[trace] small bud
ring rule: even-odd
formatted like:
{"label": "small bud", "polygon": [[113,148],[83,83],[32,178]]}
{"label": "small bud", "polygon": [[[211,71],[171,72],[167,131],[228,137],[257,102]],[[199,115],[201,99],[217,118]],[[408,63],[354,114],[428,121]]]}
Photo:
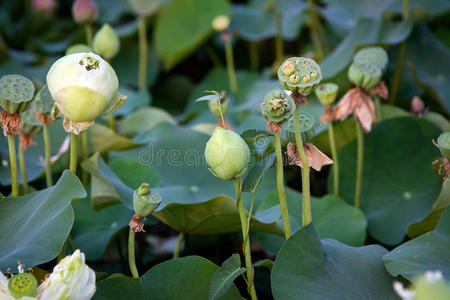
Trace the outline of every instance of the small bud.
{"label": "small bud", "polygon": [[289,61],[282,65],[282,69],[283,75],[288,76],[290,76],[293,72],[294,74],[295,68],[294,63],[295,62]]}
{"label": "small bud", "polygon": [[212,27],[217,31],[220,32],[224,31],[228,29],[230,23],[230,19],[228,16],[224,15],[220,15],[216,17],[215,17],[212,23]]}
{"label": "small bud", "polygon": [[326,83],[318,86],[318,87],[315,91],[317,97],[322,104],[322,105],[327,106],[331,106],[334,102],[336,98],[338,92],[339,86],[333,83]]}
{"label": "small bud", "polygon": [[112,27],[106,22],[101,28],[95,35],[93,41],[93,48],[94,52],[100,55],[104,58],[109,61],[116,56],[120,49],[120,40],[118,36]]}
{"label": "small bud", "polygon": [[443,132],[439,137],[437,141],[437,144],[439,148],[441,153],[445,158],[450,160],[450,132]]}
{"label": "small bud", "polygon": [[53,15],[57,7],[57,3],[58,4],[56,0],[32,0],[32,8],[37,12],[42,13],[48,16],[49,16]]}
{"label": "small bud", "polygon": [[143,183],[139,188],[135,190],[133,197],[133,206],[136,214],[140,217],[145,217],[150,214],[160,205],[161,201],[161,197],[156,193],[151,193],[150,187],[147,183]]}
{"label": "small bud", "polygon": [[416,116],[420,117],[425,111],[425,107],[424,103],[418,96],[414,96],[411,102],[411,113]]}
{"label": "small bud", "polygon": [[205,157],[212,174],[224,180],[228,180],[240,177],[245,173],[250,159],[250,151],[248,146],[238,133],[218,127],[217,127],[206,145],[205,152]]}
{"label": "small bud", "polygon": [[97,5],[94,0],[75,0],[74,4],[72,6],[72,13],[74,20],[77,24],[87,24],[92,23],[97,20],[98,14],[98,9]]}
{"label": "small bud", "polygon": [[74,44],[67,48],[65,54],[66,55],[77,53],[86,52],[92,52],[92,48],[87,45],[83,44]]}
{"label": "small bud", "polygon": [[267,93],[261,106],[262,114],[266,120],[273,124],[281,124],[287,121],[291,117],[295,110],[295,104],[293,99],[282,90],[274,89]]}
{"label": "small bud", "polygon": [[8,282],[8,291],[14,298],[19,299],[23,297],[34,297],[37,292],[37,288],[38,284],[36,278],[32,274],[26,273],[18,273],[10,278]]}

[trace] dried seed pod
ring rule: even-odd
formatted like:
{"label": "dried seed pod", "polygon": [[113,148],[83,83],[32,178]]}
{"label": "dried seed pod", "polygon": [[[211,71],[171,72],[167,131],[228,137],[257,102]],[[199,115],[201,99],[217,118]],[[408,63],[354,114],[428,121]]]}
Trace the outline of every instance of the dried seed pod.
{"label": "dried seed pod", "polygon": [[361,87],[365,89],[369,89],[375,86],[380,82],[381,76],[381,69],[373,65],[363,64],[353,62],[350,67],[348,73],[349,80],[357,86]]}
{"label": "dried seed pod", "polygon": [[[313,138],[315,134],[315,130],[317,123],[315,117],[309,113],[304,111],[300,111],[302,112],[298,112],[298,117],[300,125],[300,130],[302,138],[303,143],[309,142]],[[294,119],[292,116],[288,121],[284,127],[285,134],[287,139],[291,142],[295,143],[296,142],[295,138]]]}
{"label": "dried seed pod", "polygon": [[7,111],[12,114],[13,113],[23,112],[28,109],[31,104],[34,94],[35,88],[32,82],[28,79],[20,75],[11,74],[13,75],[6,75],[0,78],[0,105]]}
{"label": "dried seed pod", "polygon": [[278,70],[278,75],[280,82],[284,88],[293,92],[298,92],[299,94],[306,95],[312,92],[322,79],[320,67],[314,60],[308,58],[300,57],[292,57],[284,61],[281,65]]}
{"label": "dried seed pod", "polygon": [[267,93],[261,106],[262,114],[266,120],[273,124],[281,124],[287,121],[291,117],[295,110],[295,104],[292,98],[283,91],[284,90],[274,89]]}
{"label": "dried seed pod", "polygon": [[441,153],[445,158],[450,160],[450,132],[443,132],[439,137],[437,141],[437,144],[439,148]]}
{"label": "dried seed pod", "polygon": [[383,48],[379,47],[368,47],[358,51],[355,55],[353,59],[353,62],[363,64],[373,65],[379,68],[380,69],[382,74],[386,71],[386,69],[388,61],[388,56],[386,52]]}
{"label": "dried seed pod", "polygon": [[19,299],[23,297],[34,297],[37,292],[37,288],[38,284],[36,278],[32,274],[26,273],[18,273],[11,277],[8,282],[8,291],[14,298]]}
{"label": "dried seed pod", "polygon": [[325,106],[331,106],[334,102],[336,98],[339,88],[337,84],[331,83],[325,83],[320,85],[316,88],[315,93],[320,102]]}

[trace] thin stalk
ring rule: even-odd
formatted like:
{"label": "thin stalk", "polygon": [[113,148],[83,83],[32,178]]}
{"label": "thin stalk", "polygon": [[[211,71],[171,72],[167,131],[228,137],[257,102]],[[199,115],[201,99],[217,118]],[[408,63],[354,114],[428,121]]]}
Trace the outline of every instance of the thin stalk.
{"label": "thin stalk", "polygon": [[68,237],[65,241],[61,250],[57,257],[57,263],[59,263],[66,255],[66,253],[68,241],[70,237]]}
{"label": "thin stalk", "polygon": [[302,227],[304,227],[312,222],[312,218],[310,198],[310,169],[309,165],[304,148],[301,133],[300,127],[300,123],[298,117],[297,107],[294,113],[294,128],[296,144],[297,150],[302,163]]}
{"label": "thin stalk", "polygon": [[92,25],[91,24],[87,24],[83,27],[85,27],[86,39],[87,43],[89,47],[92,47],[93,33]]}
{"label": "thin stalk", "polygon": [[308,7],[310,19],[310,28],[314,46],[316,53],[316,60],[320,62],[323,58],[323,50],[321,45],[318,27],[318,20],[314,6],[313,1],[314,0],[308,0]]}
{"label": "thin stalk", "polygon": [[328,53],[332,51],[332,49],[327,38],[326,33],[321,23],[319,22],[317,22],[319,34],[320,37],[323,42],[326,49]]}
{"label": "thin stalk", "polygon": [[256,193],[252,192],[251,197],[251,204],[247,220],[247,229],[246,234],[244,238],[244,244],[246,244],[247,240],[248,240],[250,228],[250,224],[252,213],[254,202],[255,194]]}
{"label": "thin stalk", "polygon": [[43,126],[44,147],[45,153],[45,170],[47,187],[51,187],[53,184],[52,179],[51,160],[50,139],[49,133],[48,130],[48,125],[44,123]]}
{"label": "thin stalk", "polygon": [[78,150],[77,152],[78,146],[78,135],[71,133],[71,138],[70,142],[71,146],[70,151],[70,159],[69,170],[76,174],[77,166],[77,160]]}
{"label": "thin stalk", "polygon": [[259,61],[258,42],[256,41],[250,41],[249,44],[249,54],[250,60],[251,70],[256,72],[259,68]]}
{"label": "thin stalk", "polygon": [[381,103],[380,98],[377,96],[374,97],[375,106],[376,122],[380,122],[382,120]]}
{"label": "thin stalk", "polygon": [[333,126],[332,121],[328,123],[328,133],[332,156],[333,162],[333,167],[332,165],[333,171],[333,194],[337,196],[339,195],[339,169],[337,151]]}
{"label": "thin stalk", "polygon": [[24,148],[22,144],[23,143],[19,143],[19,164],[21,175],[23,191],[23,194],[27,194],[28,192],[28,185],[27,176],[25,159]]}
{"label": "thin stalk", "polygon": [[128,254],[129,266],[133,277],[135,278],[139,278],[139,274],[137,270],[135,259],[135,251],[134,247],[135,237],[135,233],[134,231],[130,229],[129,233],[128,246]]}
{"label": "thin stalk", "polygon": [[283,60],[284,54],[284,46],[283,39],[282,26],[281,13],[277,6],[275,5],[274,4],[274,9],[276,28],[275,44],[276,58],[276,59],[279,64]]}
{"label": "thin stalk", "polygon": [[142,90],[146,88],[147,75],[147,37],[146,22],[146,18],[144,17],[139,17],[139,61],[138,86],[140,90]]}
{"label": "thin stalk", "polygon": [[288,210],[284,188],[283,169],[283,164],[281,146],[281,141],[279,133],[274,132],[274,144],[276,156],[276,167],[277,187],[281,210],[283,221],[285,232],[285,238],[288,239],[291,235],[291,229],[289,217]]}
{"label": "thin stalk", "polygon": [[233,93],[237,93],[238,89],[238,87],[235,69],[234,62],[232,45],[231,40],[231,38],[226,38],[225,40],[224,38],[225,47],[226,61],[230,88]]}
{"label": "thin stalk", "polygon": [[7,137],[8,139],[8,143],[10,159],[11,179],[11,191],[12,197],[17,197],[18,195],[18,177],[17,162],[15,144],[14,137],[11,133]]}
{"label": "thin stalk", "polygon": [[257,298],[256,292],[254,284],[254,272],[251,257],[250,244],[248,240],[245,243],[245,237],[247,230],[246,213],[243,202],[241,198],[242,184],[242,179],[239,184],[238,179],[234,179],[234,184],[236,192],[237,199],[237,203],[239,210],[240,219],[243,238],[244,241],[243,246],[243,251],[245,259],[245,263],[247,272],[247,290],[250,295],[252,300],[256,300]]}
{"label": "thin stalk", "polygon": [[222,62],[213,47],[212,47],[208,44],[205,45],[205,50],[208,56],[213,63],[214,65],[214,67],[218,68],[223,66]]}
{"label": "thin stalk", "polygon": [[[81,146],[81,160],[83,161],[87,159],[88,157],[88,135],[87,131],[85,131],[80,134]],[[88,176],[89,176],[88,172],[83,169],[82,168],[81,179],[83,185],[87,185],[88,181]]]}
{"label": "thin stalk", "polygon": [[360,200],[361,190],[362,178],[363,166],[364,138],[362,129],[360,124],[359,121],[356,121],[357,146],[357,165],[355,193],[355,199],[354,204],[356,208],[360,208]]}
{"label": "thin stalk", "polygon": [[180,254],[181,250],[182,243],[184,239],[184,234],[181,232],[180,232],[178,237],[175,249],[174,248],[173,258],[178,258]]}
{"label": "thin stalk", "polygon": [[108,116],[108,123],[111,130],[115,133],[116,133],[115,123],[115,119],[113,113],[110,113]]}

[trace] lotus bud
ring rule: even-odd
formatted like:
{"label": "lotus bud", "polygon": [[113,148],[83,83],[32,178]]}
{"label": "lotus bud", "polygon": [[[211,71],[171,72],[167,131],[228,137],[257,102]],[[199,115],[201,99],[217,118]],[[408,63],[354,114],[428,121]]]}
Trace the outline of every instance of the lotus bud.
{"label": "lotus bud", "polygon": [[240,177],[245,173],[250,159],[250,151],[248,146],[238,133],[218,127],[214,130],[213,134],[206,145],[205,152],[206,161],[210,167],[209,169],[215,176],[224,180],[228,180]]}
{"label": "lotus bud", "polygon": [[425,273],[413,279],[411,284],[409,288],[405,288],[402,283],[396,281],[393,286],[395,291],[400,297],[403,300],[417,300],[440,299],[448,299],[450,296],[450,283],[444,279],[441,271],[426,271]]}
{"label": "lotus bud", "polygon": [[[298,113],[298,117],[300,125],[300,130],[302,138],[303,143],[311,141],[315,134],[315,129],[317,124],[314,116],[307,112],[302,111]],[[290,142],[295,143],[296,141],[295,136],[294,119],[292,116],[287,122],[284,128],[285,133],[286,137]]]}
{"label": "lotus bud", "polygon": [[95,35],[93,41],[93,48],[94,52],[100,55],[104,58],[109,61],[116,56],[120,49],[120,41],[118,36],[114,30],[109,24],[105,23],[101,28]]}
{"label": "lotus bud", "polygon": [[[227,111],[229,104],[229,102],[226,97],[225,92],[222,92],[220,95],[220,108],[222,112],[223,115],[225,115]],[[220,114],[218,107],[218,104],[216,100],[210,100],[212,101],[208,101],[208,106],[211,112],[215,114],[217,117],[221,117]]]}
{"label": "lotus bud", "polygon": [[312,92],[322,79],[320,67],[314,60],[308,58],[300,57],[292,57],[284,61],[281,65],[278,70],[278,75],[280,82],[284,88],[293,92],[297,92],[303,95],[307,95]]}
{"label": "lotus bud", "polygon": [[8,290],[11,296],[17,299],[21,299],[23,297],[32,297],[36,296],[38,284],[36,278],[32,274],[26,273],[18,273],[11,277],[8,282]]}
{"label": "lotus bud", "polygon": [[357,86],[361,87],[365,89],[369,89],[375,86],[380,82],[381,76],[381,69],[373,65],[364,64],[358,63],[353,62],[350,67],[348,73],[349,80]]}
{"label": "lotus bud", "polygon": [[295,110],[295,104],[292,98],[283,91],[284,90],[274,89],[267,93],[261,106],[262,114],[266,120],[273,124],[281,124],[287,121],[293,114]]}
{"label": "lotus bud", "polygon": [[19,113],[23,112],[29,108],[33,99],[35,90],[34,84],[28,79],[20,75],[6,75],[0,78],[0,104],[9,114]]}
{"label": "lotus bud", "polygon": [[97,5],[94,0],[75,0],[74,4],[72,6],[72,13],[74,20],[77,24],[87,24],[92,23],[97,20],[98,14],[98,9]]}
{"label": "lotus bud", "polygon": [[73,45],[72,45],[66,49],[65,55],[67,55],[75,53],[88,52],[92,52],[92,48],[87,45],[83,44],[75,44]]}
{"label": "lotus bud", "polygon": [[56,112],[63,114],[65,118],[65,127],[66,131],[78,134],[93,124],[95,119],[101,115],[113,112],[119,108],[124,102],[126,97],[118,93],[118,80],[116,74],[111,66],[106,61],[96,54],[90,53],[76,53],[62,57],[53,64],[47,75],[47,84],[49,91],[55,102]]}
{"label": "lotus bud", "polygon": [[386,52],[383,48],[379,47],[368,47],[358,51],[355,55],[352,61],[356,63],[372,65],[379,68],[380,69],[382,74],[386,71],[386,69],[388,61],[388,56]]}
{"label": "lotus bud", "polygon": [[215,17],[212,23],[213,29],[219,32],[220,32],[224,31],[228,29],[230,23],[230,19],[228,16],[224,15],[220,15],[216,17]]}
{"label": "lotus bud", "polygon": [[42,13],[49,16],[53,15],[57,7],[57,3],[58,4],[56,0],[32,0],[32,8],[37,12]]}
{"label": "lotus bud", "polygon": [[137,215],[140,217],[145,217],[153,212],[160,205],[161,201],[161,197],[156,193],[151,193],[149,184],[143,182],[140,187],[136,189],[133,195],[133,205],[136,216]]}
{"label": "lotus bud", "polygon": [[335,101],[338,91],[339,88],[337,84],[331,83],[320,84],[317,89],[316,87],[315,93],[322,105],[327,106],[331,106]]}
{"label": "lotus bud", "polygon": [[441,153],[445,158],[450,160],[450,132],[443,132],[439,137],[437,141],[437,144],[439,148]]}
{"label": "lotus bud", "polygon": [[161,4],[161,0],[129,0],[129,2],[132,8],[136,15],[146,18],[152,14],[159,8]]}

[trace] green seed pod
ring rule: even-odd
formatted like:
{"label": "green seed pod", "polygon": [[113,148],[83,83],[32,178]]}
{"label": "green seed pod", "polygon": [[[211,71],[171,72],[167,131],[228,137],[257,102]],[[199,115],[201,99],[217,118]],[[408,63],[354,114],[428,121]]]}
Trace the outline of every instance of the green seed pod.
{"label": "green seed pod", "polygon": [[[220,117],[220,113],[218,108],[217,101],[213,100],[209,101],[208,102],[208,106],[211,112],[215,114],[216,116]],[[220,105],[221,110],[223,115],[226,113],[229,105],[229,102],[226,98],[225,101],[221,102]]]}
{"label": "green seed pod", "polygon": [[267,93],[261,106],[262,113],[264,117],[268,121],[273,124],[281,124],[287,121],[291,117],[295,110],[295,104],[292,98],[283,91],[284,90],[274,89]]}
{"label": "green seed pod", "polygon": [[[309,142],[314,137],[315,133],[315,129],[317,124],[314,116],[307,112],[303,111],[298,113],[300,126],[300,130],[302,138],[303,143]],[[287,139],[291,142],[295,143],[295,138],[294,119],[292,116],[288,121],[284,127],[285,135]]]}
{"label": "green seed pod", "polygon": [[381,70],[377,67],[372,65],[362,64],[357,63],[353,62],[350,67],[348,73],[349,80],[357,86],[361,87],[365,89],[369,89],[377,85],[381,78]]}
{"label": "green seed pod", "polygon": [[278,70],[278,75],[281,85],[286,89],[294,92],[295,91],[303,95],[307,95],[314,90],[317,85],[322,80],[322,76],[321,72],[320,67],[314,60],[308,58],[300,57],[292,57],[284,61],[281,65]]}
{"label": "green seed pod", "polygon": [[205,153],[205,157],[212,174],[224,180],[230,180],[242,176],[246,171],[250,158],[250,151],[248,146],[238,133],[218,127],[214,131],[212,136],[206,144]]}
{"label": "green seed pod", "polygon": [[142,183],[140,187],[134,191],[133,200],[133,205],[135,212],[135,214],[141,217],[144,217],[152,213],[159,206],[161,202],[161,198],[159,194],[155,193],[151,193],[150,186],[146,183]]}
{"label": "green seed pod", "polygon": [[331,83],[325,83],[318,86],[315,91],[317,97],[322,104],[322,105],[327,106],[331,106],[335,101],[339,88],[337,84]]}
{"label": "green seed pod", "polygon": [[120,40],[118,36],[112,27],[106,22],[97,32],[94,37],[93,42],[93,48],[94,52],[98,54],[104,58],[109,61],[116,56],[120,49]]}
{"label": "green seed pod", "polygon": [[42,123],[38,120],[36,116],[36,112],[32,109],[29,109],[21,114],[22,124],[22,126],[21,131],[30,134],[36,134],[40,132],[42,128]]}
{"label": "green seed pod", "polygon": [[32,82],[28,79],[20,75],[6,75],[0,78],[0,104],[7,112],[12,113],[23,112],[28,109],[31,104],[34,94],[35,88]]}
{"label": "green seed pod", "polygon": [[439,137],[437,141],[437,143],[439,147],[441,153],[446,159],[450,159],[450,132],[443,132]]}
{"label": "green seed pod", "polygon": [[26,273],[18,273],[10,278],[8,282],[8,291],[14,298],[19,299],[23,297],[34,297],[37,292],[37,288],[38,284],[36,278],[32,274]]}
{"label": "green seed pod", "polygon": [[39,91],[36,95],[34,100],[32,104],[32,108],[34,108],[42,114],[47,115],[45,116],[50,116],[52,109],[54,105],[54,100],[51,95],[47,86],[48,85],[44,85]]}
{"label": "green seed pod", "polygon": [[358,51],[355,55],[353,59],[353,62],[363,64],[373,65],[377,67],[381,70],[382,74],[386,71],[386,69],[388,61],[388,56],[386,52],[383,48],[379,47],[368,47]]}
{"label": "green seed pod", "polygon": [[75,44],[73,45],[72,45],[66,49],[65,55],[69,55],[69,54],[87,52],[92,52],[92,48],[87,45],[83,44]]}

